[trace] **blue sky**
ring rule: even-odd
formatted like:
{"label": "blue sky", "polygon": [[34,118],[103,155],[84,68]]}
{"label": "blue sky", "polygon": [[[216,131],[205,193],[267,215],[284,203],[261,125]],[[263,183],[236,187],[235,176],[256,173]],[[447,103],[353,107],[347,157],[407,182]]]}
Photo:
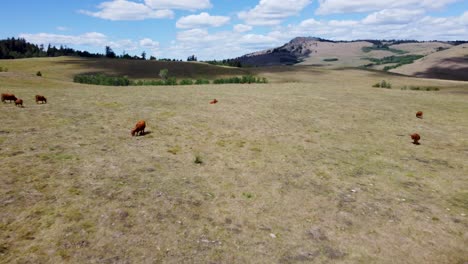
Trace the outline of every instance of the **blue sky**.
{"label": "blue sky", "polygon": [[298,36],[313,36],[337,40],[374,39],[460,40],[468,40],[468,1],[464,0],[258,0],[71,0],[25,0],[23,1],[3,1],[2,6],[2,19],[5,24],[0,29],[0,38],[15,37],[22,37],[33,43],[60,45],[95,52],[104,52],[104,47],[108,45],[118,54],[125,52],[132,55],[139,55],[144,51],[151,56],[185,59],[194,53],[199,59],[219,59],[236,57],[248,53],[281,45]]}

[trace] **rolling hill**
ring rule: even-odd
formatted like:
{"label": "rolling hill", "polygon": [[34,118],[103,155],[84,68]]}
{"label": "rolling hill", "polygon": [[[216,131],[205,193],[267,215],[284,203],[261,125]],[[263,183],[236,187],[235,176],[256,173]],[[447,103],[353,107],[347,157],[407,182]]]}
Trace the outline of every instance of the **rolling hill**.
{"label": "rolling hill", "polygon": [[[468,51],[465,44],[457,45],[461,42],[452,42],[432,41],[428,42],[410,41],[381,41],[373,40],[351,41],[333,41],[309,37],[297,37],[280,47],[252,53],[237,58],[243,65],[252,66],[299,65],[309,65],[328,68],[361,67],[376,70],[386,70],[390,67],[400,67],[400,60],[409,63],[422,56],[435,59],[420,59],[413,73],[413,67],[407,66],[402,70],[392,70],[392,72],[423,77],[462,80],[468,80],[468,75],[462,73],[466,68],[466,58]],[[442,61],[445,63],[434,68],[433,65]],[[456,73],[452,72],[456,69]]]}
{"label": "rolling hill", "polygon": [[461,45],[455,46],[445,50],[429,54],[411,64],[405,65],[392,70],[391,72],[420,77],[430,78],[445,79],[468,81],[468,44],[463,44]]}
{"label": "rolling hill", "polygon": [[101,73],[118,76],[127,76],[132,79],[159,79],[159,72],[162,69],[168,69],[170,77],[181,78],[190,78],[194,79],[199,78],[213,79],[228,76],[233,76],[244,75],[249,73],[248,69],[212,65],[198,62],[175,62],[157,61],[98,58],[63,57],[52,57],[48,58],[33,58],[9,60],[0,60],[0,66],[8,68],[8,72],[15,72],[23,76],[34,76],[37,71],[41,71],[44,76],[70,82],[76,74],[93,73]]}

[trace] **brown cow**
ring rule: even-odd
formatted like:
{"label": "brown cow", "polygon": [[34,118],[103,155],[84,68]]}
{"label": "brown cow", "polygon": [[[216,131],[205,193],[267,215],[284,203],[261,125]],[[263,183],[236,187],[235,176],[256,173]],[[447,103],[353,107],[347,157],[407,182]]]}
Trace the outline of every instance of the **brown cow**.
{"label": "brown cow", "polygon": [[36,103],[40,102],[43,103],[47,103],[47,99],[43,96],[41,95],[36,95],[35,98]]}
{"label": "brown cow", "polygon": [[6,100],[10,101],[10,104],[13,100],[13,102],[17,100],[17,99],[14,94],[3,93],[2,95],[1,93],[1,101],[5,103]]}
{"label": "brown cow", "polygon": [[423,115],[423,112],[422,111],[418,111],[416,114],[416,117],[422,119]]}
{"label": "brown cow", "polygon": [[211,101],[210,104],[215,104],[219,101],[215,99]]}
{"label": "brown cow", "polygon": [[15,102],[15,106],[23,107],[23,100],[21,99],[17,99]]}
{"label": "brown cow", "polygon": [[142,121],[138,121],[136,125],[135,124],[135,128],[131,130],[131,135],[133,136],[138,135],[142,135],[144,134],[144,130],[146,126],[146,124],[144,120],[140,120]]}
{"label": "brown cow", "polygon": [[410,135],[412,140],[413,140],[413,144],[417,145],[421,144],[417,141],[419,141],[421,137],[420,136],[419,134],[415,133]]}

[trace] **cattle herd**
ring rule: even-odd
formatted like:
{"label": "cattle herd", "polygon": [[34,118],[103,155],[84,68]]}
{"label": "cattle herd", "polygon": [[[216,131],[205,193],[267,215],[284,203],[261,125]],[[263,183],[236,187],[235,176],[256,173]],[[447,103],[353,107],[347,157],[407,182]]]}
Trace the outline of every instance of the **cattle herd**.
{"label": "cattle herd", "polygon": [[[10,102],[8,103],[15,102],[15,106],[21,107],[25,107],[23,105],[23,100],[18,98],[13,94],[6,93],[2,93],[1,96],[1,100],[3,103]],[[131,135],[134,136],[140,136],[145,134],[144,130],[146,126],[146,122],[144,120],[140,120],[131,131]],[[420,144],[419,141],[421,138],[419,134],[415,133],[409,135],[413,141],[413,144],[418,145]],[[41,95],[37,95],[36,94],[35,99],[36,104],[43,103],[47,103],[47,98]],[[416,114],[416,118],[422,119],[423,117],[423,112],[419,110]],[[217,99],[213,99],[210,103],[211,104],[215,104],[219,101]]]}
{"label": "cattle herd", "polygon": [[[15,106],[23,107],[23,100],[19,98],[18,98],[13,94],[6,93],[2,93],[1,96],[1,100],[4,104],[5,103],[8,101],[9,103],[14,102],[15,102]],[[35,98],[36,103],[42,102],[40,103],[47,103],[47,99],[44,96],[40,95],[36,95]]]}

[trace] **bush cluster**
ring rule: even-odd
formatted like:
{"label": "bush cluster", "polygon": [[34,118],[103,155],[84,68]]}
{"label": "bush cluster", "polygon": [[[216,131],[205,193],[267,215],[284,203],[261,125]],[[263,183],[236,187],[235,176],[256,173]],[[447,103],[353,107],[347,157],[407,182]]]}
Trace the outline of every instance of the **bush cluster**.
{"label": "bush cluster", "polygon": [[367,53],[373,50],[383,50],[392,52],[397,54],[401,54],[408,53],[405,51],[392,48],[385,44],[379,44],[375,45],[375,43],[373,46],[369,47],[362,47],[362,51],[366,53]]}
{"label": "bush cluster", "polygon": [[[190,85],[201,85],[210,84],[210,81],[206,79],[199,79],[195,80],[189,79],[183,79],[179,81],[174,77],[169,77],[164,80],[129,80],[127,76],[122,77],[118,77],[108,76],[101,74],[95,74],[91,75],[85,74],[80,75],[76,75],[74,78],[74,82],[80,83],[100,85],[117,86],[127,86],[131,85],[138,86],[159,86]],[[217,79],[213,81],[213,84],[238,83],[242,84],[247,83],[267,83],[267,78],[257,78],[253,76],[249,75],[248,76],[236,77],[221,79]]]}
{"label": "bush cluster", "polygon": [[441,90],[437,87],[425,86],[406,86],[406,85],[402,87],[401,90],[413,90],[430,91],[437,91]]}
{"label": "bush cluster", "polygon": [[384,80],[381,80],[383,81],[377,83],[373,85],[372,86],[372,87],[381,88],[385,88],[390,89],[392,88],[391,83]]}
{"label": "bush cluster", "polygon": [[219,79],[216,79],[212,82],[215,84],[222,84],[239,83],[243,84],[248,83],[267,83],[267,79],[265,78],[257,78],[251,75],[248,75],[240,77],[235,77]]}
{"label": "bush cluster", "polygon": [[0,66],[0,72],[8,72],[8,68],[6,67],[4,67]]}
{"label": "bush cluster", "polygon": [[74,78],[74,82],[81,83],[98,85],[115,86],[126,86],[130,85],[131,81],[129,80],[127,76],[119,77],[108,76],[103,74],[96,74],[94,75],[76,75]]}

